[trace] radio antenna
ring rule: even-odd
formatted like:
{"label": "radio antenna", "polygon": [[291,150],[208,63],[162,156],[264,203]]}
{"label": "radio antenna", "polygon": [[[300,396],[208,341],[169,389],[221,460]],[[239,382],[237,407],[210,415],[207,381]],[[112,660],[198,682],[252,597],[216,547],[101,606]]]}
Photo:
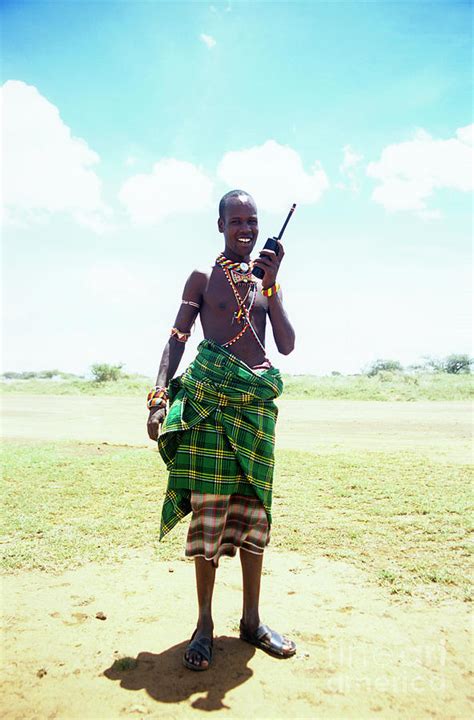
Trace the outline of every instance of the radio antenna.
{"label": "radio antenna", "polygon": [[296,207],[296,203],[294,203],[291,208],[285,221],[279,234],[277,238],[278,242],[281,239],[289,221]]}

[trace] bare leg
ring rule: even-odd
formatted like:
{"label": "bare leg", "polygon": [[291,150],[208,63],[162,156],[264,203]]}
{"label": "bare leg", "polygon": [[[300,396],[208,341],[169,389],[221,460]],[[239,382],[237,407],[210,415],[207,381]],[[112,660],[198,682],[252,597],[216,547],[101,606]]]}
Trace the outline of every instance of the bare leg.
{"label": "bare leg", "polygon": [[[195,638],[203,637],[213,638],[212,601],[216,569],[211,561],[207,560],[203,557],[195,557],[195,568],[197,592],[199,612]],[[208,662],[204,660],[199,652],[195,651],[187,651],[185,655],[188,660],[195,665],[204,668],[208,668]]]}
{"label": "bare leg", "polygon": [[[246,629],[249,633],[253,633],[260,626],[259,605],[260,590],[263,559],[263,554],[255,554],[241,549],[240,554],[243,582],[243,602],[242,621]],[[294,643],[286,638],[283,638],[284,642],[283,647],[283,652],[292,655],[295,649]]]}
{"label": "bare leg", "polygon": [[243,587],[243,605],[242,618],[244,625],[251,631],[255,631],[260,624],[259,611],[259,602],[261,578],[263,559],[263,554],[254,554],[242,549],[240,551],[240,557],[242,569]]}

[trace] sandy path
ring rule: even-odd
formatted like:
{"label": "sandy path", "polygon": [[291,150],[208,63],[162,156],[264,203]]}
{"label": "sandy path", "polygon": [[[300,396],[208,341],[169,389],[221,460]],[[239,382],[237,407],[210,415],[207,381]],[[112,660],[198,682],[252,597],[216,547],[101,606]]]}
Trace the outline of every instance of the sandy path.
{"label": "sandy path", "polygon": [[[434,459],[452,462],[470,462],[472,458],[472,404],[468,401],[399,403],[393,402],[300,400],[282,399],[277,402],[280,410],[277,426],[277,447],[318,452],[347,452],[353,449],[383,451],[411,450]],[[23,404],[15,397],[6,395],[2,398],[3,412],[3,437],[33,440],[78,440],[143,445],[147,445],[146,426],[147,412],[142,401],[132,398],[35,396],[34,401],[28,408],[28,422],[26,422]]]}
{"label": "sandy path", "polygon": [[[192,673],[181,666],[184,642],[192,631],[195,614],[192,562],[160,563],[143,553],[116,566],[92,565],[51,577],[37,572],[5,577],[3,598],[7,632],[4,647],[1,711],[5,720],[58,719],[96,720],[145,716],[162,719],[198,717],[201,711],[215,711],[227,718],[444,718],[472,718],[468,695],[474,696],[468,665],[470,649],[469,606],[457,601],[431,607],[421,600],[398,601],[385,589],[372,585],[364,573],[347,564],[317,558],[313,561],[271,550],[267,554],[262,603],[267,623],[292,635],[298,643],[297,657],[284,661],[274,659],[236,639],[236,624],[240,616],[240,576],[238,559],[224,559],[218,572],[215,600],[216,639],[214,664],[207,673]],[[117,673],[109,670],[116,658],[125,656],[138,658],[137,668]],[[99,610],[106,614],[106,620],[95,619]]]}

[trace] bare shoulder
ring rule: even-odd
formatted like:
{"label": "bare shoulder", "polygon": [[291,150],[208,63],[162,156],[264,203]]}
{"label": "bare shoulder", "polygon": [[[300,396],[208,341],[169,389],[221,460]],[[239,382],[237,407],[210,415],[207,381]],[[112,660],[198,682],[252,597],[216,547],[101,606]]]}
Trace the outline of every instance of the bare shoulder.
{"label": "bare shoulder", "polygon": [[195,269],[190,274],[186,281],[183,293],[183,298],[189,300],[193,300],[197,301],[201,299],[206,289],[209,280],[211,269]]}
{"label": "bare shoulder", "polygon": [[196,282],[202,282],[207,281],[211,273],[212,268],[203,266],[195,269],[190,273],[189,279],[193,278]]}

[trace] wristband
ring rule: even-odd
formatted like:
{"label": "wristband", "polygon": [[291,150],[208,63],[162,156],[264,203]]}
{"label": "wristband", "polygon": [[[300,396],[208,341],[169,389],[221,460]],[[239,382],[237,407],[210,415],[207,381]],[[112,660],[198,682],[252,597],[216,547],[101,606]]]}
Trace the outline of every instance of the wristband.
{"label": "wristband", "polygon": [[186,343],[189,338],[191,334],[192,333],[185,333],[178,330],[177,328],[173,327],[171,330],[170,335],[171,337],[175,337],[177,341],[182,343]]}
{"label": "wristband", "polygon": [[147,408],[150,409],[157,407],[162,408],[166,407],[166,404],[168,400],[168,395],[166,387],[155,386],[148,394],[147,399]]}
{"label": "wristband", "polygon": [[266,297],[270,297],[275,294],[277,294],[280,289],[280,287],[279,283],[275,283],[274,285],[268,288],[262,288],[261,293]]}

